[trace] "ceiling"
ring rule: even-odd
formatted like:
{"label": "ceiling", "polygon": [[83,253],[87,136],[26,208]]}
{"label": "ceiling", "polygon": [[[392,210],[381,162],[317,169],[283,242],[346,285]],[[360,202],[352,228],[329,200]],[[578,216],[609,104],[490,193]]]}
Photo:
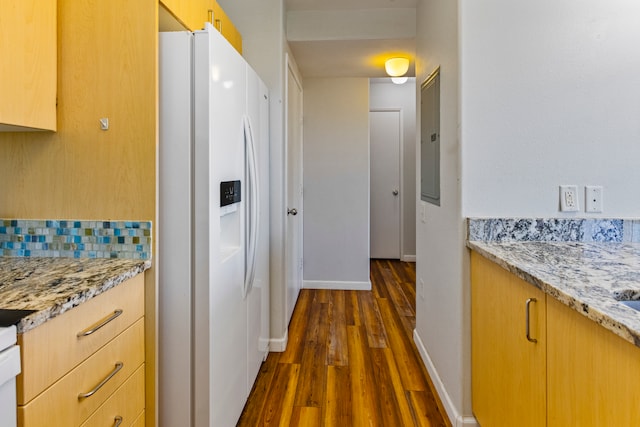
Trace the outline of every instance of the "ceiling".
{"label": "ceiling", "polygon": [[287,15],[286,29],[288,42],[303,77],[385,77],[384,60],[394,56],[404,56],[410,59],[410,68],[407,76],[415,76],[415,33],[416,0],[286,0]]}

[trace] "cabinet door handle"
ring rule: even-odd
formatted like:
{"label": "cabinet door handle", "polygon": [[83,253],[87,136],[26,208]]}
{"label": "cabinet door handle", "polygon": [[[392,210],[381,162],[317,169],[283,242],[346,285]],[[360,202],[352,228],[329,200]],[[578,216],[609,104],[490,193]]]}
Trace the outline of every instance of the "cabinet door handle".
{"label": "cabinet door handle", "polygon": [[91,391],[84,393],[80,393],[78,396],[78,401],[89,397],[96,393],[99,389],[103,386],[115,375],[121,370],[123,366],[123,362],[117,362],[113,371],[106,377],[95,387]]}
{"label": "cabinet door handle", "polygon": [[530,306],[531,302],[537,302],[537,298],[530,298],[526,300],[526,337],[528,341],[535,343],[537,343],[537,339],[533,338],[531,338],[530,331]]}
{"label": "cabinet door handle", "polygon": [[80,338],[91,335],[104,326],[118,317],[123,313],[123,310],[117,309],[111,315],[82,331],[77,333],[77,337]]}
{"label": "cabinet door handle", "polygon": [[120,416],[116,416],[114,419],[114,427],[118,427],[122,424],[123,420],[124,419]]}

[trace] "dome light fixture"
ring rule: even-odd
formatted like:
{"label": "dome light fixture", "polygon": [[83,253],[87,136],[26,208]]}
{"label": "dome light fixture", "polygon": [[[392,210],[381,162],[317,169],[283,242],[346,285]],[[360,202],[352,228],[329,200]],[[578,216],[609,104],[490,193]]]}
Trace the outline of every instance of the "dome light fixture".
{"label": "dome light fixture", "polygon": [[391,77],[401,77],[406,74],[409,68],[409,59],[402,57],[394,57],[386,60],[385,65],[385,70],[387,74]]}
{"label": "dome light fixture", "polygon": [[408,77],[404,76],[402,77],[391,77],[392,82],[395,84],[403,84],[407,82],[408,81]]}

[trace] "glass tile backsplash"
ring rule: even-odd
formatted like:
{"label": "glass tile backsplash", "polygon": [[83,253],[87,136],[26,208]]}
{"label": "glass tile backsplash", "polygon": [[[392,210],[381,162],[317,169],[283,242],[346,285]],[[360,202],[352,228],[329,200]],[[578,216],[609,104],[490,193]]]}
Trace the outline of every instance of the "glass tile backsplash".
{"label": "glass tile backsplash", "polygon": [[79,220],[36,220],[0,219],[0,256],[29,257],[109,258],[140,259],[151,259],[152,222],[147,221],[111,221]]}

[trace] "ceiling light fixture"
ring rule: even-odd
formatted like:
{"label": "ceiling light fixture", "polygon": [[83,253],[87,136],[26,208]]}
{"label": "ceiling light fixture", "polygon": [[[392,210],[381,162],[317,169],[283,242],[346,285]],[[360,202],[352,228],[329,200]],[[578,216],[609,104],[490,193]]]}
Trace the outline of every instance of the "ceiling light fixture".
{"label": "ceiling light fixture", "polygon": [[392,77],[391,79],[394,84],[403,84],[407,82],[408,81],[408,77],[404,76],[405,77]]}
{"label": "ceiling light fixture", "polygon": [[392,77],[400,77],[407,73],[409,66],[409,59],[402,57],[389,58],[385,63],[385,69],[387,74]]}

